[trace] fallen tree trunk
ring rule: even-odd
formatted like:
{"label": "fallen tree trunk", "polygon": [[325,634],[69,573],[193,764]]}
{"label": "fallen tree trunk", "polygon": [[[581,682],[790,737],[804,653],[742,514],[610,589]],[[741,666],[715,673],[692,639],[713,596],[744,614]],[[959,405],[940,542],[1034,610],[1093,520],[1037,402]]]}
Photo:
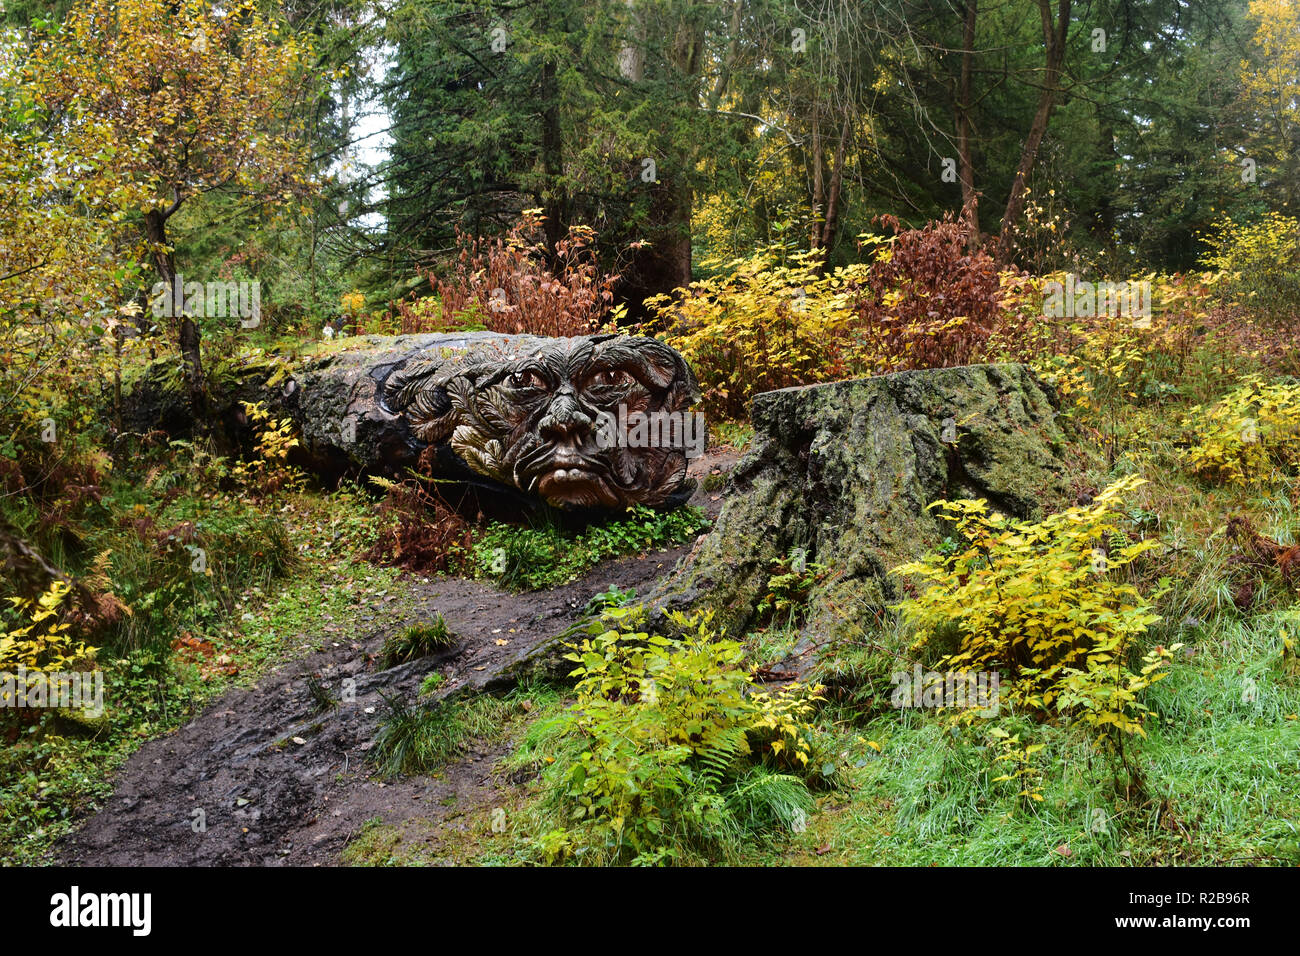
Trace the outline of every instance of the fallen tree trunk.
{"label": "fallen tree trunk", "polygon": [[[624,508],[630,505],[673,506],[689,498],[694,483],[686,477],[687,459],[703,452],[706,432],[701,417],[690,410],[700,395],[692,373],[677,351],[651,338],[605,335],[558,339],[471,332],[348,339],[323,352],[294,361],[260,355],[230,360],[214,373],[212,410],[235,445],[249,446],[254,436],[241,402],[262,403],[277,417],[291,417],[300,432],[294,462],[326,478],[365,473],[397,475],[416,467],[425,474],[511,490],[558,507]],[[128,401],[127,426],[138,433],[159,427],[173,434],[190,429],[185,405],[175,399],[174,368],[161,364],[141,382]]]}

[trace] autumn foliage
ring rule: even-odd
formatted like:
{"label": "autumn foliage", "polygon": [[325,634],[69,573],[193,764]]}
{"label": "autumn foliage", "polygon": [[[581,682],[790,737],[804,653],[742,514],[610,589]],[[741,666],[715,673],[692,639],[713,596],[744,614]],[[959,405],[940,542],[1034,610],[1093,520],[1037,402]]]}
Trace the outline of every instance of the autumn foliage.
{"label": "autumn foliage", "polygon": [[930,368],[963,365],[976,361],[1000,318],[1002,301],[998,269],[993,259],[983,251],[967,252],[968,226],[949,217],[917,229],[905,229],[896,217],[885,215],[876,221],[895,232],[892,242],[870,267],[855,304],[856,317],[853,327],[861,363],[880,373],[907,368]]}
{"label": "autumn foliage", "polygon": [[452,571],[458,557],[468,552],[473,538],[471,525],[436,492],[412,481],[397,483],[375,480],[389,492],[379,507],[385,526],[365,556],[368,560],[421,573],[438,573]]}
{"label": "autumn foliage", "polygon": [[733,420],[747,418],[749,402],[755,394],[779,388],[832,380],[846,375],[844,334],[852,319],[848,284],[861,266],[818,276],[820,260],[814,253],[785,254],[780,245],[762,248],[749,258],[728,263],[728,273],[696,282],[672,297],[660,296],[646,301],[655,316],[648,331],[660,333],[689,360],[702,389],[706,415]]}
{"label": "autumn foliage", "polygon": [[767,247],[748,259],[729,263],[725,275],[696,282],[672,297],[663,296],[647,301],[656,316],[650,330],[661,333],[689,359],[702,387],[707,413],[729,419],[744,419],[752,396],[768,390],[916,368],[953,366],[979,361],[998,324],[1011,320],[1018,328],[1020,315],[1005,312],[998,268],[985,252],[968,253],[966,225],[948,219],[907,230],[891,215],[878,220],[895,234],[862,237],[864,247],[877,249],[872,261],[825,271],[818,253],[789,253],[779,245]]}
{"label": "autumn foliage", "polygon": [[566,236],[555,243],[554,255],[548,259],[541,239],[542,217],[534,211],[527,211],[507,236],[483,241],[459,232],[459,251],[446,276],[431,271],[427,276],[434,295],[397,304],[401,333],[441,331],[477,326],[496,332],[550,336],[574,336],[594,333],[611,319],[615,285],[620,276],[602,271],[593,246],[594,230],[584,226],[570,226]]}
{"label": "autumn foliage", "polygon": [[26,68],[35,105],[61,128],[62,148],[90,160],[79,167],[86,178],[131,185],[134,193],[117,197],[105,187],[93,202],[116,219],[130,213],[159,213],[164,220],[186,199],[209,190],[233,187],[275,202],[310,193],[299,126],[290,109],[311,50],[303,39],[287,37],[250,2],[224,9],[205,0],[124,0],[86,0],[71,11],[60,30],[36,44]]}

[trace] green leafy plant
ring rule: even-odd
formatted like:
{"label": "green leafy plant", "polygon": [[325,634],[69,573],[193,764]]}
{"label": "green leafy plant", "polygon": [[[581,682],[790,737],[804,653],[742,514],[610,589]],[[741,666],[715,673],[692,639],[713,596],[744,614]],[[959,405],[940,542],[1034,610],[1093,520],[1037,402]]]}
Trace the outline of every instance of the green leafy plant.
{"label": "green leafy plant", "polygon": [[474,569],[481,576],[492,578],[511,591],[550,587],[571,581],[606,558],[674,545],[689,539],[709,527],[703,510],[690,506],[662,513],[640,505],[629,508],[624,518],[590,526],[580,533],[567,532],[554,523],[525,528],[496,521],[473,544]]}
{"label": "green leafy plant", "polygon": [[539,849],[553,861],[576,858],[589,862],[652,864],[680,862],[693,853],[728,849],[740,836],[781,827],[798,829],[814,805],[806,782],[815,774],[810,716],[817,700],[816,689],[792,684],[774,695],[761,691],[743,665],[744,647],[736,642],[716,639],[708,616],[670,616],[684,636],[674,639],[638,630],[641,608],[610,609],[570,651],[578,698],[560,719],[562,732],[578,741],[569,758],[552,765],[545,775],[551,805],[564,825],[542,836]]}
{"label": "green leafy plant", "polygon": [[446,682],[446,677],[442,674],[435,671],[425,676],[421,683],[420,692],[421,695],[427,695],[433,693]]}
{"label": "green leafy plant", "polygon": [[772,560],[769,567],[769,575],[764,594],[756,605],[758,617],[776,626],[788,627],[794,625],[806,606],[807,598],[814,585],[823,578],[827,570],[825,565],[808,561],[806,551],[801,548],[792,548],[784,557]]}
{"label": "green leafy plant", "polygon": [[904,618],[918,629],[916,649],[954,635],[958,647],[943,656],[940,666],[955,671],[996,669],[1009,677],[1001,683],[1001,698],[1016,707],[1075,716],[1102,735],[1143,734],[1141,692],[1159,679],[1178,646],[1153,648],[1132,667],[1136,642],[1159,618],[1146,597],[1119,573],[1158,543],[1147,539],[1106,551],[1110,535],[1121,530],[1123,496],[1144,482],[1131,475],[1110,485],[1089,505],[1070,508],[1034,523],[991,512],[986,500],[940,501],[931,506],[953,523],[967,547],[950,553],[934,552],[896,568],[894,573],[918,577],[927,587],[899,604]]}
{"label": "green leafy plant", "polygon": [[599,615],[609,608],[615,608],[624,606],[634,601],[636,597],[635,589],[624,590],[611,583],[607,589],[594,595],[584,608],[584,615]]}

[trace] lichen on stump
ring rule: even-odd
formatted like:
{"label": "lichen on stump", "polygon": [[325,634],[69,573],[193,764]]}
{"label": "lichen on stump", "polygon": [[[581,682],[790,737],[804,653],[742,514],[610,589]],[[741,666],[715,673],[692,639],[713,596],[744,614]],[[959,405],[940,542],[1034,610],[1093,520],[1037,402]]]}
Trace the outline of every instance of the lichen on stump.
{"label": "lichen on stump", "polygon": [[1068,498],[1067,470],[1061,458],[1063,443],[1053,394],[1023,365],[1002,364],[901,372],[873,378],[778,390],[756,396],[753,405],[754,444],[730,476],[723,509],[713,529],[648,600],[656,610],[712,609],[722,633],[737,637],[757,622],[756,608],[766,590],[772,562],[797,547],[828,571],[809,596],[802,631],[809,642],[853,634],[876,611],[902,597],[889,569],[941,543],[951,529],[926,506],[941,498],[984,498],[1005,513],[1026,518]]}

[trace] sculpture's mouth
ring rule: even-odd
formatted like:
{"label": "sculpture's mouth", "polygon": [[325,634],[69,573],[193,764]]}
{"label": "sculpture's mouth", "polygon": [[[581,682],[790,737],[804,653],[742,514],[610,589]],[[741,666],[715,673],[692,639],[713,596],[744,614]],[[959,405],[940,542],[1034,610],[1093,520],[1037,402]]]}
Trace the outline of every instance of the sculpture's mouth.
{"label": "sculpture's mouth", "polygon": [[611,484],[608,464],[583,452],[573,445],[548,446],[545,451],[521,469],[524,487],[535,491],[554,503],[617,506],[619,498]]}
{"label": "sculpture's mouth", "polygon": [[601,476],[593,469],[581,466],[572,466],[570,467],[558,467],[543,475],[541,481],[561,482],[598,480]]}
{"label": "sculpture's mouth", "polygon": [[537,482],[537,491],[544,498],[554,504],[616,507],[619,503],[619,497],[610,486],[604,475],[585,467],[558,467],[543,474]]}
{"label": "sculpture's mouth", "polygon": [[543,444],[533,450],[519,461],[515,472],[523,479],[522,484],[536,483],[548,477],[564,478],[585,476],[590,481],[607,472],[607,466],[598,458],[574,442],[560,444]]}
{"label": "sculpture's mouth", "polygon": [[558,467],[541,475],[538,480],[538,489],[550,498],[567,488],[602,483],[603,477],[591,469],[580,467]]}

